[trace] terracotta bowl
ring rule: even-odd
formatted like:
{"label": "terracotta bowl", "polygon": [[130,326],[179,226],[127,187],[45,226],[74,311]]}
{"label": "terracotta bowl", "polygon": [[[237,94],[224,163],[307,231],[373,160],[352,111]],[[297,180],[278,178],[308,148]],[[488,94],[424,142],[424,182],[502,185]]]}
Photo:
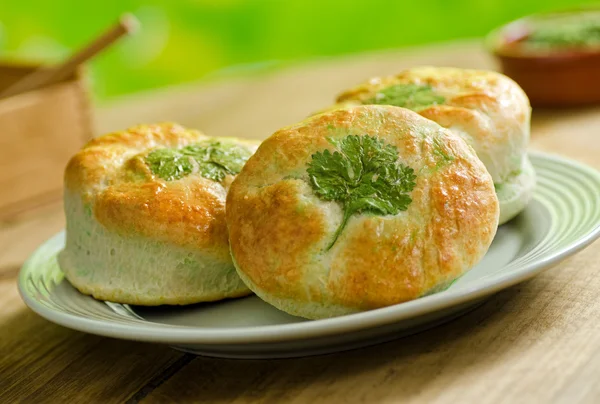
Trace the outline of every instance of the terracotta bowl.
{"label": "terracotta bowl", "polygon": [[588,9],[532,16],[512,22],[492,32],[487,39],[487,46],[500,61],[502,72],[517,82],[524,89],[533,106],[569,106],[600,103],[600,46],[561,46],[538,49],[528,47],[524,42],[540,22],[561,24],[565,17],[585,16],[600,19],[600,9]]}

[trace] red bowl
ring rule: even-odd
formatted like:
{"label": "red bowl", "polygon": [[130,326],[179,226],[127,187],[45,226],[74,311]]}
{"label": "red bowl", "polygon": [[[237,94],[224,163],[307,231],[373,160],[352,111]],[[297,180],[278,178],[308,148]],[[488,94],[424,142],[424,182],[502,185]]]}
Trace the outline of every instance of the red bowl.
{"label": "red bowl", "polygon": [[526,17],[508,24],[492,32],[487,39],[488,47],[498,59],[503,73],[515,80],[524,89],[533,106],[569,106],[600,103],[600,46],[573,48],[560,47],[547,49],[533,49],[523,46],[523,40],[535,29],[536,23],[542,20],[549,21],[556,19],[558,24],[565,16],[579,14],[588,14],[600,17],[600,12],[596,9],[592,10],[586,9]]}

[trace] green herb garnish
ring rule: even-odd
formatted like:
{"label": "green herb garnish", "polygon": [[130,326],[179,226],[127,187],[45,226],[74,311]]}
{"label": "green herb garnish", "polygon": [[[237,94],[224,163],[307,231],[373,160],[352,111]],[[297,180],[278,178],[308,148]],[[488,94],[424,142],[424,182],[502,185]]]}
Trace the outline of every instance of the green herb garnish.
{"label": "green herb garnish", "polygon": [[413,169],[398,162],[398,151],[396,147],[388,144],[376,137],[351,135],[340,139],[328,138],[329,142],[338,149],[332,153],[328,150],[314,153],[307,169],[311,186],[316,195],[323,200],[340,202],[343,209],[343,219],[327,249],[328,250],[334,245],[350,217],[355,213],[367,212],[379,215],[394,215],[407,209],[412,200],[408,194],[415,186],[415,177]]}
{"label": "green herb garnish", "polygon": [[450,163],[456,158],[448,152],[443,145],[439,137],[435,137],[433,140],[433,153],[438,159],[436,166],[439,169]]}
{"label": "green herb garnish", "polygon": [[558,48],[575,47],[600,46],[600,23],[596,14],[595,18],[571,18],[564,21],[550,21],[535,28],[532,33],[527,36],[523,42],[533,47],[540,48]]}
{"label": "green herb garnish", "polygon": [[167,181],[177,180],[195,172],[208,179],[219,182],[223,180],[227,174],[233,175],[238,174],[247,160],[252,155],[251,151],[242,146],[214,141],[206,141],[179,148],[162,148],[151,151],[146,157],[146,162],[153,174]]}
{"label": "green herb garnish", "polygon": [[363,104],[367,104],[390,105],[407,108],[412,110],[419,109],[433,105],[443,104],[446,98],[436,93],[430,85],[406,84],[398,84],[386,88],[379,91],[374,97],[363,102]]}

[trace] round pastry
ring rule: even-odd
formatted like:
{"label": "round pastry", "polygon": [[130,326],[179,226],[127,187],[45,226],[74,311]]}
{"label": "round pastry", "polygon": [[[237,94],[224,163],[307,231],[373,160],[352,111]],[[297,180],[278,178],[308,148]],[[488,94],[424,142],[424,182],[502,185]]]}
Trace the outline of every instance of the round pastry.
{"label": "round pastry", "polygon": [[313,319],[331,317],[400,303],[443,289],[477,263],[488,250],[496,231],[499,213],[498,202],[491,177],[471,147],[459,136],[407,109],[374,105],[338,109],[314,116],[300,123],[280,130],[264,141],[233,182],[228,195],[226,212],[232,256],[240,277],[263,300],[290,314]]}
{"label": "round pastry", "polygon": [[392,105],[411,109],[460,135],[473,147],[493,178],[500,204],[500,224],[505,223],[523,210],[532,197],[535,180],[535,173],[526,152],[529,140],[531,107],[528,99],[522,89],[513,81],[502,74],[486,71],[438,67],[420,67],[406,70],[394,76],[373,79],[341,94],[336,101],[340,104],[334,107],[369,104]]}
{"label": "round pastry", "polygon": [[125,131],[109,134],[92,140],[70,160],[65,173],[66,246],[59,256],[59,264],[68,280],[81,292],[102,300],[139,305],[188,304],[246,295],[251,292],[237,275],[229,254],[228,236],[225,218],[225,202],[228,186],[256,147],[252,142],[226,138],[210,138],[196,131],[168,123],[133,127]]}

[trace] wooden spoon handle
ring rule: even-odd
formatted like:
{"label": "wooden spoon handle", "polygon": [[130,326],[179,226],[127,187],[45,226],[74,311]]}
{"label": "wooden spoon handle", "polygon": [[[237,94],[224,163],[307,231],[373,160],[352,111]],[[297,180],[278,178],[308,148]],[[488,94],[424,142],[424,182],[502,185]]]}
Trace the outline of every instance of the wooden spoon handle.
{"label": "wooden spoon handle", "polygon": [[65,79],[72,75],[78,66],[90,59],[119,39],[119,38],[136,30],[138,26],[138,21],[133,15],[125,14],[119,20],[119,21],[108,30],[86,46],[59,65],[55,67],[42,67],[37,69],[33,72],[15,83],[0,93],[0,98],[11,96],[19,93],[23,93],[31,90],[53,84]]}

